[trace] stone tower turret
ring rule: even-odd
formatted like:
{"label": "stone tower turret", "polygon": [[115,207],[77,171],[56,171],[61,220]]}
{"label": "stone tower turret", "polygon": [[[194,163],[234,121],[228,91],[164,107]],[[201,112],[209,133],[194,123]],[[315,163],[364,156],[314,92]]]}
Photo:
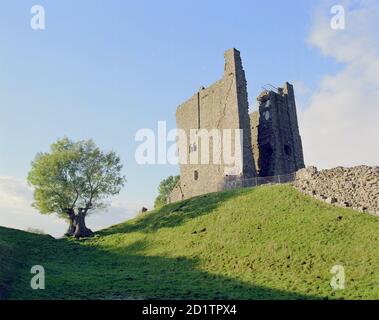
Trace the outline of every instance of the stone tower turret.
{"label": "stone tower turret", "polygon": [[277,92],[270,90],[265,90],[258,96],[259,110],[251,114],[252,136],[253,151],[255,163],[259,176],[272,176],[292,173],[304,167],[304,162],[301,138],[299,133],[294,92],[292,85],[286,82],[282,88],[278,88]]}

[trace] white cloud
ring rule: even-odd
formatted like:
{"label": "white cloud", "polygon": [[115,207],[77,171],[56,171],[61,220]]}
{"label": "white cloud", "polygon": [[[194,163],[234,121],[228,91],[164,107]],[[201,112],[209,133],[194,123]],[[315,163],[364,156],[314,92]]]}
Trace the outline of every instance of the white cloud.
{"label": "white cloud", "polygon": [[[67,228],[66,222],[55,215],[43,215],[30,206],[33,200],[32,190],[25,181],[12,177],[0,177],[0,225],[2,226],[24,230],[31,228],[41,229],[45,232],[57,237],[62,236]],[[97,230],[122,222],[131,218],[135,215],[138,210],[138,205],[131,205],[121,202],[115,202],[104,212],[97,212],[87,218],[87,226],[94,230]]]}
{"label": "white cloud", "polygon": [[17,208],[23,210],[31,201],[31,191],[27,184],[15,178],[11,177],[0,177],[0,202],[3,206],[8,207],[6,206],[11,206],[15,209]]}
{"label": "white cloud", "polygon": [[379,12],[376,4],[372,1],[344,1],[346,16],[346,28],[342,30],[333,30],[330,26],[330,9],[333,3],[328,2],[317,12],[308,41],[311,45],[319,49],[323,55],[334,58],[338,62],[343,63],[343,69],[336,74],[327,75],[321,80],[317,89],[311,96],[308,102],[299,114],[299,123],[301,128],[306,165],[315,165],[321,168],[333,167],[341,165],[350,166],[362,164],[379,165],[379,50],[379,30],[378,26]]}
{"label": "white cloud", "polygon": [[36,210],[31,207],[32,199],[32,191],[25,181],[12,177],[0,177],[0,225],[2,226],[25,230],[29,228],[33,228],[42,229],[44,232],[49,233],[55,236],[61,236],[67,227],[64,221],[57,218],[57,216],[53,215],[48,216],[39,214]]}

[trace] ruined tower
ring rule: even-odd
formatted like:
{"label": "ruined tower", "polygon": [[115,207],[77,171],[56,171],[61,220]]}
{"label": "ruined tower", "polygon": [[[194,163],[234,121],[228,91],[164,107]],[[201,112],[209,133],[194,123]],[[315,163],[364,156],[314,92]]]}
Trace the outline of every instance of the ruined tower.
{"label": "ruined tower", "polygon": [[[218,191],[230,182],[241,181],[258,175],[264,177],[292,173],[304,167],[303,153],[297,120],[295,100],[293,86],[287,83],[276,91],[266,90],[258,96],[259,110],[249,115],[247,85],[239,50],[231,49],[224,53],[225,61],[223,78],[206,88],[203,87],[188,100],[177,108],[176,115],[177,128],[181,130],[184,138],[180,139],[177,144],[180,161],[180,181],[170,194],[168,201],[173,202],[203,194]],[[224,160],[224,152],[227,148],[223,135],[228,131],[240,131],[241,135],[232,137],[229,147],[233,152],[234,166]],[[203,163],[203,154],[208,154],[209,162]],[[215,159],[221,159],[218,163]]]}
{"label": "ruined tower", "polygon": [[[218,191],[220,185],[224,180],[234,177],[251,177],[256,175],[253,158],[251,140],[250,120],[248,110],[248,100],[246,80],[239,51],[233,48],[224,53],[225,62],[223,78],[206,88],[202,88],[187,101],[178,107],[176,113],[177,128],[182,130],[186,133],[187,141],[178,144],[179,158],[183,159],[187,157],[192,162],[180,164],[180,182],[171,195],[171,201],[178,200],[206,193]],[[223,138],[221,145],[214,142],[218,131],[222,136],[226,130],[231,130],[232,137],[236,129],[241,129],[243,133],[241,139],[232,139],[231,150],[235,149],[235,143],[240,144],[240,153],[234,154],[235,165],[226,164],[223,158]],[[209,143],[210,164],[201,164],[201,151],[208,137]],[[222,161],[218,164],[213,161],[218,155]],[[198,160],[198,165],[194,159]]]}
{"label": "ruined tower", "polygon": [[301,138],[299,133],[294,92],[293,86],[286,82],[282,88],[278,88],[276,92],[272,90],[265,90],[258,96],[259,110],[250,114],[252,130],[252,140],[254,159],[258,174],[263,177],[287,174],[292,173],[304,167],[304,162]]}

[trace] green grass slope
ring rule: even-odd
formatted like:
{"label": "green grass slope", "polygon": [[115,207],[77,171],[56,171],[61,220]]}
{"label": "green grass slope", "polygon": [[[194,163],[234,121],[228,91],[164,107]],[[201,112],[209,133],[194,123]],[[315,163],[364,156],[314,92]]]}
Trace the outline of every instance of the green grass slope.
{"label": "green grass slope", "polygon": [[[0,288],[3,298],[24,299],[248,299],[379,299],[379,218],[349,210],[333,207],[301,194],[289,185],[263,187],[210,194],[167,206],[159,210],[150,212],[135,219],[99,232],[95,238],[79,241],[63,239],[59,240],[0,227]],[[43,265],[46,272],[46,290],[32,290],[30,286],[30,268],[34,265]],[[343,265],[346,273],[345,289],[336,291],[330,287],[331,274],[330,269],[335,265]]]}

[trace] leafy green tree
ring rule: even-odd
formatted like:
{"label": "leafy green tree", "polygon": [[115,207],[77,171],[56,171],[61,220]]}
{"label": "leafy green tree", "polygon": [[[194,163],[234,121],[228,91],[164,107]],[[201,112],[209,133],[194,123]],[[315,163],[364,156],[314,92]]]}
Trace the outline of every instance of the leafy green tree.
{"label": "leafy green tree", "polygon": [[158,188],[158,195],[156,199],[155,198],[154,207],[158,208],[166,204],[167,204],[167,200],[169,195],[174,188],[180,180],[180,176],[176,176],[170,176],[167,178],[161,181]]}
{"label": "leafy green tree", "polygon": [[34,201],[33,206],[43,214],[56,213],[70,223],[66,236],[85,237],[93,236],[93,232],[86,227],[85,218],[96,209],[107,207],[104,201],[110,196],[118,194],[126,181],[125,177],[121,175],[122,166],[120,158],[113,151],[105,153],[98,148],[92,140],[74,142],[65,137],[51,145],[50,153],[38,153],[32,164],[32,168],[28,175],[28,183],[34,187]]}

